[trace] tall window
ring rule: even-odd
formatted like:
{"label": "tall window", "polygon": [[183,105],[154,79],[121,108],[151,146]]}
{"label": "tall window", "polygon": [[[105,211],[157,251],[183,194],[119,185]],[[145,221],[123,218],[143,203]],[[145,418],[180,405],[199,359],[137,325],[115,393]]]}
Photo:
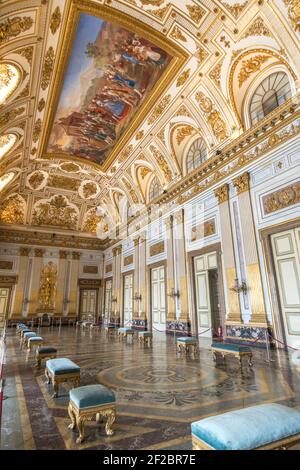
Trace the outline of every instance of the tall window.
{"label": "tall window", "polygon": [[291,90],[288,76],[283,72],[275,72],[264,79],[255,91],[250,103],[250,116],[252,125],[255,124],[291,97]]}
{"label": "tall window", "polygon": [[193,143],[190,148],[187,155],[186,166],[187,173],[191,172],[192,171],[201,165],[207,158],[207,149],[205,143],[201,137],[194,142]]}
{"label": "tall window", "polygon": [[1,62],[0,65],[0,105],[2,105],[6,100],[13,92],[19,84],[21,76],[17,68],[11,64]]}
{"label": "tall window", "polygon": [[150,185],[149,194],[149,200],[151,201],[157,197],[161,194],[162,190],[161,186],[156,176],[152,181]]}

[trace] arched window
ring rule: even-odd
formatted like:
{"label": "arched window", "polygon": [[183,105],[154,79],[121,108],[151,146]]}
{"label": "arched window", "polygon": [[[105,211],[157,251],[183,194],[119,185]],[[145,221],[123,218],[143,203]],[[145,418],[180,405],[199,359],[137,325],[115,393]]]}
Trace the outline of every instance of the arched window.
{"label": "arched window", "polygon": [[154,177],[150,185],[149,194],[149,200],[151,201],[153,200],[161,194],[162,190],[161,186],[157,178],[158,177]]}
{"label": "arched window", "polygon": [[291,97],[291,89],[288,77],[285,72],[275,72],[264,79],[256,89],[251,100],[250,107],[250,116],[252,125],[255,124]]}
{"label": "arched window", "polygon": [[9,96],[11,95],[18,85],[20,81],[20,74],[17,68],[11,64],[2,62],[0,65],[0,105],[4,103]]}
{"label": "arched window", "polygon": [[16,135],[14,134],[4,134],[0,136],[0,159],[13,147],[17,139]]}
{"label": "arched window", "polygon": [[12,172],[8,172],[10,173],[7,173],[1,177],[0,178],[0,191],[13,179],[14,175],[14,173]]}
{"label": "arched window", "polygon": [[207,158],[207,149],[204,141],[202,138],[198,138],[197,140],[193,142],[193,143],[189,149],[187,156],[186,163],[186,169],[187,173],[188,173],[194,170],[202,164]]}

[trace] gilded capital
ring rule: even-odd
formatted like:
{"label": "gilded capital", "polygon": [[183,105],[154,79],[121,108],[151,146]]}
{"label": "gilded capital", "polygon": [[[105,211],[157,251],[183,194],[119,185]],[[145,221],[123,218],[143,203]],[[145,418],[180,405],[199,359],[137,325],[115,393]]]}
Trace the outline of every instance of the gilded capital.
{"label": "gilded capital", "polygon": [[30,252],[30,248],[26,247],[20,247],[20,256],[28,256]]}
{"label": "gilded capital", "polygon": [[183,223],[184,219],[184,209],[180,209],[175,215],[175,219],[177,223],[178,224]]}
{"label": "gilded capital", "polygon": [[79,252],[72,252],[72,259],[75,260],[79,260],[81,255],[81,253]]}
{"label": "gilded capital", "polygon": [[43,249],[36,248],[34,251],[35,258],[36,257],[43,257],[44,251]]}
{"label": "gilded capital", "polygon": [[139,244],[140,237],[138,237],[133,240],[134,242],[134,246],[138,246]]}
{"label": "gilded capital", "polygon": [[68,253],[69,252],[65,251],[60,250],[59,253],[59,258],[62,259],[66,259],[68,254]]}
{"label": "gilded capital", "polygon": [[247,172],[246,172],[241,175],[233,180],[233,184],[237,191],[237,194],[240,194],[246,191],[249,191],[250,185],[250,174]]}
{"label": "gilded capital", "polygon": [[172,215],[166,219],[165,220],[164,222],[167,228],[167,229],[171,229],[173,226],[173,217]]}
{"label": "gilded capital", "polygon": [[229,186],[227,183],[222,186],[216,189],[214,192],[215,195],[218,200],[219,205],[220,204],[229,200]]}

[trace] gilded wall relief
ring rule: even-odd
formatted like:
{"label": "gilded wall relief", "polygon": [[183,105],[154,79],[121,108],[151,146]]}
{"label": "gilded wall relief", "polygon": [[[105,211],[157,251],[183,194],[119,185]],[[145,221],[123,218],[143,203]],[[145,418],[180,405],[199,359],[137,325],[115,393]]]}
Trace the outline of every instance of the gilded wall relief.
{"label": "gilded wall relief", "polygon": [[125,257],[124,258],[123,263],[124,267],[128,266],[133,264],[133,255],[129,255]]}
{"label": "gilded wall relief", "polygon": [[58,227],[71,229],[76,230],[78,221],[78,215],[79,211],[77,207],[73,204],[69,203],[68,199],[62,195],[56,195],[47,200],[42,200],[36,203],[34,207],[33,213],[32,220],[33,225],[39,225],[54,226]]}
{"label": "gilded wall relief", "polygon": [[86,274],[98,274],[98,266],[94,265],[84,265],[83,268],[83,273]]}
{"label": "gilded wall relief", "polygon": [[112,264],[107,264],[105,267],[105,272],[106,274],[112,272]]}
{"label": "gilded wall relief", "polygon": [[160,241],[160,242],[154,244],[150,246],[150,252],[149,250],[150,256],[151,257],[155,256],[162,253],[163,253],[165,248],[164,241]]}
{"label": "gilded wall relief", "polygon": [[35,190],[43,189],[46,185],[47,183],[48,175],[45,171],[39,170],[28,175],[26,183],[27,186],[32,189]]}
{"label": "gilded wall relief", "polygon": [[221,142],[226,139],[228,134],[226,124],[219,111],[216,110],[214,105],[211,99],[205,95],[202,91],[196,92],[195,98],[198,103],[201,110],[205,115],[205,117],[212,130],[213,133],[218,141]]}
{"label": "gilded wall relief", "polygon": [[191,241],[195,241],[200,239],[214,235],[216,231],[215,219],[211,219],[207,221],[192,228],[191,233]]}
{"label": "gilded wall relief", "polygon": [[96,234],[98,225],[99,224],[103,221],[103,216],[97,214],[97,207],[90,209],[87,213],[85,217],[82,230],[85,232],[89,233]]}
{"label": "gilded wall relief", "polygon": [[80,196],[84,199],[93,199],[99,194],[100,190],[99,185],[93,181],[91,180],[87,180],[82,182],[79,188],[78,192]]}
{"label": "gilded wall relief", "polygon": [[43,267],[40,278],[39,299],[39,309],[43,311],[50,311],[54,310],[55,306],[55,301],[57,285],[57,266],[50,260],[47,265]]}
{"label": "gilded wall relief", "polygon": [[21,196],[17,194],[11,195],[3,201],[0,207],[0,222],[6,224],[24,224],[25,220],[25,212],[26,204],[24,200]]}
{"label": "gilded wall relief", "polygon": [[284,0],[284,2],[288,7],[288,15],[291,22],[296,32],[300,32],[300,7],[299,0]]}
{"label": "gilded wall relief", "polygon": [[267,195],[262,198],[264,212],[266,215],[277,211],[284,208],[300,203],[300,181],[293,184],[285,187],[277,191],[271,193]]}
{"label": "gilded wall relief", "polygon": [[0,46],[9,41],[17,37],[22,33],[31,29],[34,23],[33,18],[29,16],[17,16],[5,19],[4,21],[0,23]]}

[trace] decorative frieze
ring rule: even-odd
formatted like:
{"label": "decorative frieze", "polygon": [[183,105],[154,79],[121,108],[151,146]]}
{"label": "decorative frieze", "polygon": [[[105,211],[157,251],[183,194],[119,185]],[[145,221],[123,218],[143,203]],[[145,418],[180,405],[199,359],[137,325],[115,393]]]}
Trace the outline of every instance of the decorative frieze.
{"label": "decorative frieze", "polygon": [[0,270],[12,270],[13,268],[13,261],[1,260],[0,261]]}
{"label": "decorative frieze", "polygon": [[98,274],[98,266],[96,265],[84,265],[83,268],[83,273],[88,274]]}
{"label": "decorative frieze", "polygon": [[4,21],[0,23],[0,45],[2,45],[6,42],[18,36],[22,33],[29,30],[33,25],[33,18],[28,16],[19,17],[21,16],[15,16],[17,17],[9,18],[5,19]]}
{"label": "decorative frieze", "polygon": [[159,242],[154,244],[150,246],[150,257],[156,256],[164,252],[165,247],[164,242],[165,241],[161,241]]}
{"label": "decorative frieze", "polygon": [[280,190],[268,194],[262,198],[264,213],[269,214],[298,203],[300,202],[300,181],[293,184],[280,189]]}

